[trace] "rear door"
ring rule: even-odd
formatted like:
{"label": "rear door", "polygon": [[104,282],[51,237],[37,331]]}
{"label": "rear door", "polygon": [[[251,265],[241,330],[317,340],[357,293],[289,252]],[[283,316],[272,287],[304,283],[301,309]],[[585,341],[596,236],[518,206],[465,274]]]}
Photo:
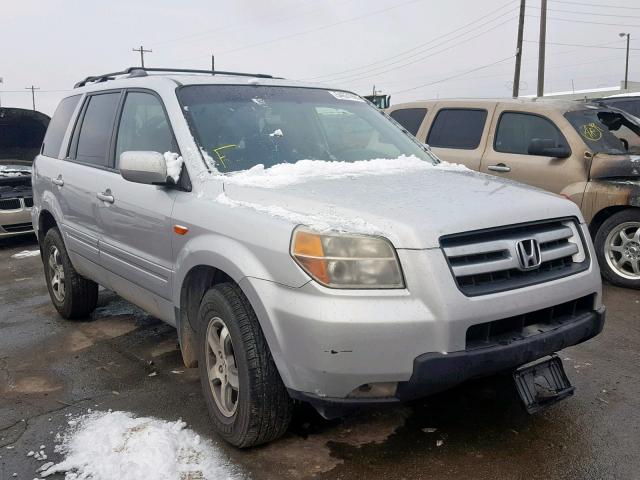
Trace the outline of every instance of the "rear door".
{"label": "rear door", "polygon": [[119,89],[87,95],[74,129],[66,160],[62,165],[62,171],[58,178],[65,244],[71,255],[77,255],[94,264],[99,264],[99,240],[102,233],[100,222],[100,211],[104,206],[97,196],[105,182],[112,174],[109,169],[108,158],[111,139],[113,132],[115,116],[122,93]]}
{"label": "rear door", "polygon": [[557,193],[562,193],[566,186],[586,181],[586,165],[580,154],[579,164],[575,153],[567,158],[559,158],[531,155],[527,152],[532,139],[546,139],[553,140],[557,146],[570,146],[558,125],[550,118],[533,112],[510,110],[507,104],[498,109],[492,130],[492,138],[487,147],[480,171],[532,185]]}
{"label": "rear door", "polygon": [[126,151],[179,152],[161,98],[154,93],[146,90],[130,90],[125,93],[116,128],[110,159],[112,168],[108,175],[101,176],[96,191],[102,192],[107,201],[100,201],[99,214],[102,227],[100,247],[100,263],[109,271],[166,300],[171,298],[172,248],[172,230],[171,215],[177,188],[128,182],[119,174],[118,165],[120,154]]}
{"label": "rear door", "polygon": [[432,149],[437,156],[443,160],[454,163],[461,163],[474,170],[479,170],[482,156],[485,148],[490,122],[496,104],[478,103],[477,105],[472,102],[467,106],[450,106],[438,104],[437,110],[429,127],[427,135],[424,140]]}

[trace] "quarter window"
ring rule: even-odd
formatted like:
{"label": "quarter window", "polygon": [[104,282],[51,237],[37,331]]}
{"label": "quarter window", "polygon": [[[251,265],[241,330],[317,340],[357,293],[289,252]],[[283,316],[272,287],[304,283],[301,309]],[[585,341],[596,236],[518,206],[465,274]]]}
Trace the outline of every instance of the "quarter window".
{"label": "quarter window", "polygon": [[78,137],[76,155],[76,159],[81,162],[99,166],[107,166],[107,159],[115,114],[120,96],[120,92],[114,93],[98,94],[90,97],[87,105]]}
{"label": "quarter window", "polygon": [[541,116],[525,113],[505,112],[501,116],[499,121],[495,138],[494,150],[497,152],[528,155],[528,150],[532,140],[537,139],[545,139],[552,140],[556,146],[568,146],[565,138],[553,122]]}
{"label": "quarter window", "polygon": [[408,108],[406,109],[402,109],[396,110],[390,113],[390,116],[395,120],[414,136],[417,135],[418,131],[423,120],[427,113],[427,109],[423,108]]}
{"label": "quarter window", "polygon": [[442,109],[438,113],[430,130],[427,142],[432,147],[459,149],[474,150],[479,146],[487,116],[487,111],[479,109]]}
{"label": "quarter window", "polygon": [[116,165],[118,164],[121,153],[128,151],[153,151],[162,153],[177,150],[169,124],[162,104],[156,96],[149,93],[139,92],[129,92],[126,97],[118,129],[116,145]]}
{"label": "quarter window", "polygon": [[77,95],[64,98],[57,107],[45,135],[43,143],[43,155],[54,158],[58,158],[63,139],[74,111],[75,110],[81,96]]}

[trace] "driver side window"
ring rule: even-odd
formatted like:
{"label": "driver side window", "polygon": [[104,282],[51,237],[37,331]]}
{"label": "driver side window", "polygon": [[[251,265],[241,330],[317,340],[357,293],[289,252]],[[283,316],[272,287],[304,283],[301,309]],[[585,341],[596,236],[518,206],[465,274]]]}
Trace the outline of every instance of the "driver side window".
{"label": "driver side window", "polygon": [[496,152],[528,155],[529,147],[533,139],[541,139],[552,140],[556,147],[568,147],[568,143],[560,131],[553,122],[541,116],[524,113],[506,112],[501,115],[495,136],[494,149]]}
{"label": "driver side window", "polygon": [[152,151],[163,153],[170,151],[177,152],[177,147],[161,102],[156,96],[149,93],[132,91],[127,93],[122,111],[118,129],[116,145],[116,168],[118,168],[120,154],[126,151]]}

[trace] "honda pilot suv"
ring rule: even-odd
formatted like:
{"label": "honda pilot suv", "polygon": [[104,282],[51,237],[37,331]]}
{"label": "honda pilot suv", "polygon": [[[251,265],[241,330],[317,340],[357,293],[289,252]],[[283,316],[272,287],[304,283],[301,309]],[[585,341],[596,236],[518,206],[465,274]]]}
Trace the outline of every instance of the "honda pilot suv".
{"label": "honda pilot suv", "polygon": [[[83,80],[58,106],[33,172],[35,204],[32,213],[51,299],[62,318],[84,318],[95,308],[100,284],[177,328],[184,363],[199,368],[204,395],[215,429],[229,442],[241,448],[273,440],[286,432],[295,402],[308,402],[328,419],[360,405],[405,401],[438,392],[473,378],[511,371],[529,411],[572,393],[557,356],[546,356],[599,334],[604,324],[600,276],[588,230],[576,205],[560,196],[471,171],[462,166],[443,163],[374,106],[353,93],[261,75],[132,69]],[[549,379],[543,396],[534,389],[542,377]]]}

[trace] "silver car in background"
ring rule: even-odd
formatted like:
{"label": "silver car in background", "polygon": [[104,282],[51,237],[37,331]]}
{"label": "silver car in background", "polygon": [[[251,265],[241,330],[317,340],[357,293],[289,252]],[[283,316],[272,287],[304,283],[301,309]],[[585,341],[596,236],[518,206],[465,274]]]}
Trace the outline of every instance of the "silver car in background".
{"label": "silver car in background", "polygon": [[[177,328],[185,365],[198,365],[205,397],[216,431],[231,444],[244,447],[271,441],[286,432],[295,400],[310,403],[328,419],[361,405],[405,401],[438,392],[474,378],[512,370],[599,334],[604,322],[599,271],[588,232],[577,206],[559,196],[443,163],[384,114],[354,93],[262,75],[132,69],[85,80],[58,106],[33,172],[35,203],[32,215],[43,257],[46,280],[53,304],[64,318],[83,318],[95,308],[99,283]],[[523,370],[519,387],[525,388],[530,370]],[[547,360],[536,369],[539,377],[550,368]],[[563,399],[571,389],[568,385],[555,396]]]}

